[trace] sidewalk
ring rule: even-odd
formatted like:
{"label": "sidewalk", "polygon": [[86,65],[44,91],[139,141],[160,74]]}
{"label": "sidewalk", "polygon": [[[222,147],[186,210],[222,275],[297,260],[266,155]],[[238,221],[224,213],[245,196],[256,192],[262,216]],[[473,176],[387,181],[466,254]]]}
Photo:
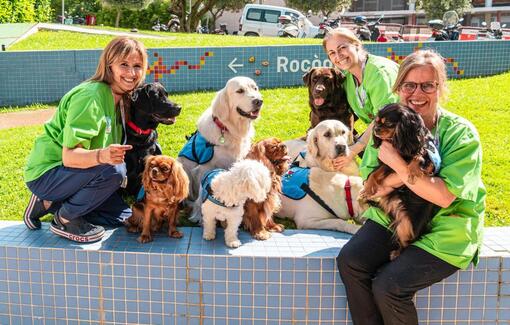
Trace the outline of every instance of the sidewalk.
{"label": "sidewalk", "polygon": [[49,109],[38,110],[28,111],[23,111],[8,113],[0,113],[0,130],[17,127],[35,125],[40,125],[44,123],[52,117],[55,111],[54,107]]}

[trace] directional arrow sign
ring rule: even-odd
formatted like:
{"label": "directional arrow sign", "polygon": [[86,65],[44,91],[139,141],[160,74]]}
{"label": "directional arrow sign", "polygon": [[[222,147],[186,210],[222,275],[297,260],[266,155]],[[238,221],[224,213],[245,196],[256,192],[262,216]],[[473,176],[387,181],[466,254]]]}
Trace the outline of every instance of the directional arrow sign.
{"label": "directional arrow sign", "polygon": [[244,64],[235,64],[236,60],[237,62],[237,57],[233,59],[228,65],[229,68],[235,73],[237,73],[237,70],[234,68],[239,68],[244,66]]}

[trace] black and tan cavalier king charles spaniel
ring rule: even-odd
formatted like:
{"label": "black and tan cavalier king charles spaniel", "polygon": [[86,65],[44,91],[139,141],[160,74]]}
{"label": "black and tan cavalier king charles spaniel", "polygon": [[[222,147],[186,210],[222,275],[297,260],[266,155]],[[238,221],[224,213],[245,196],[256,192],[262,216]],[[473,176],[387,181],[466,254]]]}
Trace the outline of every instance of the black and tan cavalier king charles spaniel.
{"label": "black and tan cavalier king charles spaniel", "polygon": [[[426,127],[420,115],[409,108],[399,104],[389,104],[381,109],[376,117],[373,132],[374,147],[379,148],[383,141],[390,141],[408,165],[409,173],[408,182],[412,184],[424,174],[432,176],[436,168],[429,153],[435,150],[432,136]],[[398,249],[392,251],[390,256],[392,260],[398,256],[402,250],[428,231],[429,224],[435,214],[439,211],[440,207],[422,198],[410,190],[407,186],[404,185],[381,197],[377,204],[391,219],[390,227],[393,231]],[[364,186],[364,197],[369,199],[375,194],[385,178],[394,172],[390,167],[379,161],[379,166],[369,176]]]}

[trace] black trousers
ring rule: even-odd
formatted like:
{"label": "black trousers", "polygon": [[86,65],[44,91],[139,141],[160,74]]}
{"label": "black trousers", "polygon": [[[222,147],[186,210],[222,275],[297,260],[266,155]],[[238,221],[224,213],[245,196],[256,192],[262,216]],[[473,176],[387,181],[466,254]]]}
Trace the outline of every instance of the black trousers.
{"label": "black trousers", "polygon": [[419,290],[427,287],[453,274],[459,269],[421,249],[412,245],[405,249],[394,261],[390,261],[390,252],[396,248],[390,231],[369,219],[363,226],[347,243],[340,252],[337,261],[339,272],[346,289],[350,312],[354,325],[384,324],[388,325],[401,324],[409,325],[418,324],[416,309],[412,300],[415,293]]}

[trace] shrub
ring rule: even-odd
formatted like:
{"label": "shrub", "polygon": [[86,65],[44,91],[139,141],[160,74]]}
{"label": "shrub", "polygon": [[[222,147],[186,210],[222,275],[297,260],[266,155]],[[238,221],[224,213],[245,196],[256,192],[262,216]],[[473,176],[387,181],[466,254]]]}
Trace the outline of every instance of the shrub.
{"label": "shrub", "polygon": [[50,0],[0,0],[0,23],[14,23],[37,22],[45,22],[50,21],[52,15],[52,11],[50,3]]}

